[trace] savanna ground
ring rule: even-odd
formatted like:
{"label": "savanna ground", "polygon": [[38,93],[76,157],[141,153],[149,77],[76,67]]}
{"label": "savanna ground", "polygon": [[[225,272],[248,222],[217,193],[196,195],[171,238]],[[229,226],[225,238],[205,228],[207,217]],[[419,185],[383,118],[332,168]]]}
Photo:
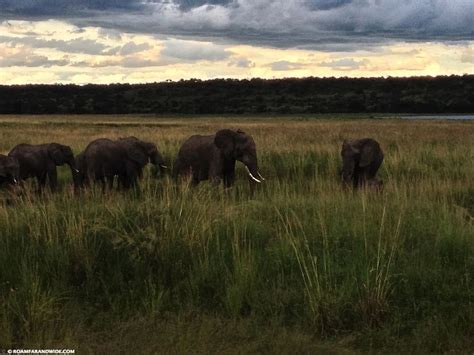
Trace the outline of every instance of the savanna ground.
{"label": "savanna ground", "polygon": [[[80,353],[172,353],[295,352],[299,353],[384,352],[472,352],[474,348],[474,123],[467,122],[379,120],[360,117],[179,117],[159,118],[148,116],[0,116],[0,152],[6,153],[19,142],[38,143],[53,141],[70,145],[77,154],[94,138],[134,135],[157,144],[170,166],[181,143],[191,134],[210,134],[223,127],[240,128],[253,136],[257,144],[260,168],[266,179],[252,198],[243,167],[239,164],[236,185],[228,191],[206,184],[192,189],[167,177],[156,179],[149,168],[139,192],[101,192],[99,188],[75,197],[70,188],[71,178],[67,168],[60,168],[62,192],[37,196],[32,185],[12,197],[4,191],[0,214],[0,348],[73,348]],[[386,154],[380,173],[386,185],[383,193],[342,191],[338,178],[339,152],[343,138],[372,137],[379,140]]]}

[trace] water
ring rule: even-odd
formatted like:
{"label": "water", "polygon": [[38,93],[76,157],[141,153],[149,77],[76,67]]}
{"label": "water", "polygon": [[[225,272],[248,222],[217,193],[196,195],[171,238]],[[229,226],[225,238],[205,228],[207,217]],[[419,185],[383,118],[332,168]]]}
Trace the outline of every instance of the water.
{"label": "water", "polygon": [[424,120],[474,120],[474,114],[459,115],[449,114],[437,114],[435,115],[401,115],[400,118],[403,119]]}

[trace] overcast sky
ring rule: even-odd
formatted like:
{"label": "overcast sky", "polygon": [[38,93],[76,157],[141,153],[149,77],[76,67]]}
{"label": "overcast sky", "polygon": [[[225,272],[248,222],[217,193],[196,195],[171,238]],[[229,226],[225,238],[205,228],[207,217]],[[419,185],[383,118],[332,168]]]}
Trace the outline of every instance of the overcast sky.
{"label": "overcast sky", "polygon": [[47,83],[78,83],[145,82],[194,78],[206,79],[220,77],[247,78],[251,77],[356,76],[400,76],[474,73],[474,0],[176,0],[0,0],[0,84]]}

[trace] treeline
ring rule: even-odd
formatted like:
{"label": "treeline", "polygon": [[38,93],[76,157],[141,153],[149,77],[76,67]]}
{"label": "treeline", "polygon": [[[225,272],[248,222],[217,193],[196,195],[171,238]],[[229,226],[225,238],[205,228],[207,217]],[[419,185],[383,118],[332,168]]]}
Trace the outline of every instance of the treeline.
{"label": "treeline", "polygon": [[297,113],[344,113],[353,112],[372,113],[474,113],[474,75],[454,76],[395,78],[296,78],[265,80],[261,79],[242,80],[230,79],[201,80],[197,79],[145,84],[76,85],[32,85],[0,86],[0,114],[114,114],[141,113],[170,114],[213,114],[276,113],[286,114]]}

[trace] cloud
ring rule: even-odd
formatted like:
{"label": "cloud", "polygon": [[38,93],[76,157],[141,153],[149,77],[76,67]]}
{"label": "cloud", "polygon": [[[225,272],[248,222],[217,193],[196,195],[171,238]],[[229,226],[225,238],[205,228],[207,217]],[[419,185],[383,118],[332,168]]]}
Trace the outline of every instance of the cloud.
{"label": "cloud", "polygon": [[343,6],[352,2],[352,0],[309,0],[308,3],[310,9],[317,10],[327,10],[340,7]]}
{"label": "cloud", "polygon": [[67,57],[63,57],[62,59],[52,59],[42,55],[38,55],[34,53],[31,49],[25,47],[15,48],[0,48],[0,67],[40,67],[63,66],[69,65],[69,61]]}
{"label": "cloud", "polygon": [[464,63],[474,63],[474,47],[469,47],[471,48],[467,48],[462,52],[461,57],[461,62]]}
{"label": "cloud", "polygon": [[474,15],[474,2],[470,0],[293,0],[95,0],[0,0],[1,18],[9,19],[20,18],[33,19],[56,18],[65,19],[78,27],[92,25],[112,30],[213,40],[286,48],[295,47],[329,51],[333,47],[341,51],[348,51],[363,47],[369,47],[392,40],[427,41],[453,41],[474,39],[474,27],[471,22]]}
{"label": "cloud", "polygon": [[227,5],[233,2],[231,1],[233,0],[178,0],[174,2],[179,5],[180,9],[184,10],[188,10],[194,8],[202,6],[223,5]]}
{"label": "cloud", "polygon": [[341,59],[340,59],[329,61],[319,63],[319,66],[333,68],[333,69],[342,70],[350,70],[359,69],[366,65],[369,62],[366,60],[355,60],[351,58],[343,58]]}
{"label": "cloud", "polygon": [[49,48],[68,53],[82,53],[95,55],[100,54],[105,54],[109,48],[108,46],[91,39],[80,39],[66,40],[46,39],[42,39],[34,36],[18,37],[0,36],[0,43],[8,43],[14,46],[17,45],[25,45],[36,48]]}
{"label": "cloud", "polygon": [[61,18],[83,16],[87,16],[99,11],[123,11],[138,10],[143,7],[142,1],[138,0],[48,0],[0,0],[0,6],[3,18],[49,18],[53,16],[56,18]]}
{"label": "cloud", "polygon": [[240,68],[252,68],[256,66],[255,63],[250,60],[246,58],[239,58],[229,62],[228,66],[232,66]]}
{"label": "cloud", "polygon": [[466,0],[406,0],[399,2],[388,0],[235,0],[231,2],[225,1],[181,1],[168,4],[148,3],[148,15],[125,14],[121,17],[111,19],[106,17],[92,18],[91,22],[101,26],[117,26],[126,30],[164,34],[210,38],[221,38],[235,42],[280,47],[307,47],[324,50],[327,44],[353,47],[356,42],[370,47],[377,43],[383,43],[390,39],[421,41],[429,40],[448,41],[474,38],[474,28],[471,23],[474,12],[474,1]]}
{"label": "cloud", "polygon": [[225,46],[217,45],[212,43],[189,41],[174,39],[166,40],[164,47],[161,52],[161,56],[165,58],[172,58],[187,61],[198,61],[202,60],[207,61],[217,61],[227,59],[232,53],[227,50]]}
{"label": "cloud", "polygon": [[274,62],[269,65],[273,71],[287,71],[303,69],[306,65],[302,63],[285,61],[276,61],[278,62]]}
{"label": "cloud", "polygon": [[119,54],[124,56],[141,52],[151,48],[150,44],[144,43],[137,44],[134,42],[129,42],[124,45],[123,45],[119,51]]}

